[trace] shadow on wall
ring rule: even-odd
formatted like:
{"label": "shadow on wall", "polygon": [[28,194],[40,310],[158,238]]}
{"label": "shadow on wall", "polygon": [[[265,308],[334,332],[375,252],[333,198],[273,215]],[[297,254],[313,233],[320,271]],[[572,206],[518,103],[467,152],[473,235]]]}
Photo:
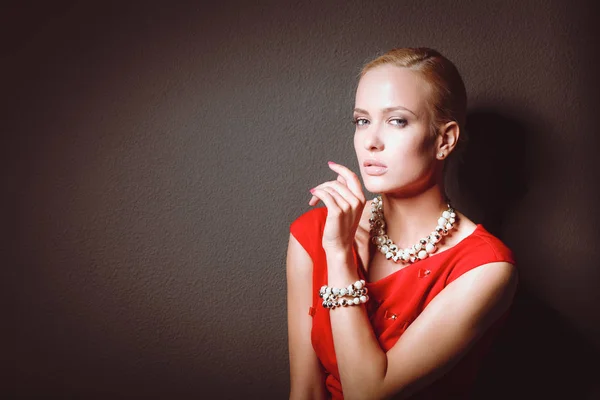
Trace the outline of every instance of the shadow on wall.
{"label": "shadow on wall", "polygon": [[[598,369],[596,363],[600,356],[594,346],[586,341],[557,313],[533,295],[532,291],[521,282],[508,320],[482,368],[476,390],[476,399],[527,399],[550,398],[591,399],[598,394]],[[522,123],[488,109],[474,111],[468,115],[466,127],[469,133],[468,150],[464,155],[460,164],[455,166],[460,188],[459,192],[461,207],[472,211],[487,230],[501,238],[502,223],[508,213],[527,193],[532,158],[530,143],[531,131]],[[523,269],[528,269],[528,265],[519,265]]]}
{"label": "shadow on wall", "polygon": [[477,110],[467,115],[466,128],[468,133],[467,150],[463,155],[461,164],[457,166],[459,193],[466,193],[468,197],[462,200],[467,202],[466,209],[474,211],[479,217],[477,222],[483,224],[493,235],[500,236],[502,222],[510,209],[524,197],[528,188],[529,177],[526,173],[532,169],[527,163],[530,158],[530,135],[526,126],[512,119],[488,110]]}

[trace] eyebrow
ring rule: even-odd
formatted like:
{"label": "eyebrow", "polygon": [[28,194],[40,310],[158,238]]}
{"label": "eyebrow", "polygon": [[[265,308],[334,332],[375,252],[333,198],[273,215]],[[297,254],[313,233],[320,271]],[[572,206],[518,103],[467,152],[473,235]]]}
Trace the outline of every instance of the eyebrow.
{"label": "eyebrow", "polygon": [[[390,107],[382,109],[383,112],[386,113],[393,111],[400,110],[404,110],[410,112],[418,118],[418,117],[414,112],[409,109],[402,106],[393,106],[395,107]],[[357,112],[363,113],[369,115],[368,111],[358,108],[354,108],[354,111]]]}

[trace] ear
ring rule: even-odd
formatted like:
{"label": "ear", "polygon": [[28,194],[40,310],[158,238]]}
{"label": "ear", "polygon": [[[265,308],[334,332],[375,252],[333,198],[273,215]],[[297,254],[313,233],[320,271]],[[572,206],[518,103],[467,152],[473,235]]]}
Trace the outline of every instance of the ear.
{"label": "ear", "polygon": [[439,131],[439,134],[436,141],[436,158],[441,159],[447,158],[456,146],[460,135],[460,129],[456,121],[450,121],[442,126]]}

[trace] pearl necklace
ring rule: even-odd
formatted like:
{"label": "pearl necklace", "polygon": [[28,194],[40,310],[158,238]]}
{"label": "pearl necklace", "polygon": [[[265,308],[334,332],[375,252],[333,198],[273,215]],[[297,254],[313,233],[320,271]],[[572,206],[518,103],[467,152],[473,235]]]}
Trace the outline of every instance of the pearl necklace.
{"label": "pearl necklace", "polygon": [[448,209],[444,211],[438,221],[438,225],[432,233],[425,238],[420,239],[418,243],[408,248],[403,249],[399,249],[385,233],[385,223],[383,213],[383,204],[381,196],[377,195],[373,200],[371,204],[370,233],[372,242],[376,245],[378,250],[385,255],[387,260],[391,259],[395,262],[413,263],[426,258],[437,251],[436,244],[440,242],[444,236],[448,235],[449,231],[453,229],[457,216],[454,209],[448,203]]}

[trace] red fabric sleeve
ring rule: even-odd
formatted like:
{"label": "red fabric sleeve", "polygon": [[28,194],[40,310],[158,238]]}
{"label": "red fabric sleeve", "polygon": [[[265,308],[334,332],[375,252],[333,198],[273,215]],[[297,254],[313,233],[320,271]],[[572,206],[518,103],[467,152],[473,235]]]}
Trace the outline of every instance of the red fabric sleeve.
{"label": "red fabric sleeve", "polygon": [[456,279],[466,272],[479,266],[495,262],[507,262],[515,265],[515,260],[512,252],[502,241],[484,230],[475,237],[472,245],[464,247],[460,253],[456,258],[458,261],[448,276],[446,282],[448,284]]}
{"label": "red fabric sleeve", "polygon": [[327,210],[325,207],[319,207],[306,212],[293,221],[290,226],[290,232],[294,237],[302,246],[307,252],[313,261],[316,260],[316,256],[322,248],[322,237]]}

